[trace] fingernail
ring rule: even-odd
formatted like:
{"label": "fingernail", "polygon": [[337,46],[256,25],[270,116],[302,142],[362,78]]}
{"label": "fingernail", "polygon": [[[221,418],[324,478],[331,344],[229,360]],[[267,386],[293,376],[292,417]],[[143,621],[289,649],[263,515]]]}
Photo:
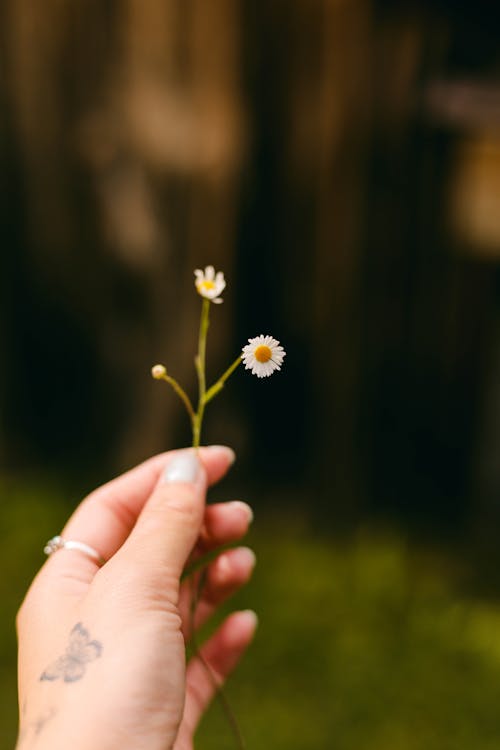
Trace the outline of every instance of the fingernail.
{"label": "fingernail", "polygon": [[252,509],[247,503],[240,501],[231,501],[229,504],[233,507],[241,508],[247,514],[248,518],[248,523],[252,523],[254,519],[254,514]]}
{"label": "fingernail", "polygon": [[192,483],[197,481],[201,474],[201,468],[199,459],[196,451],[189,449],[175,455],[169,462],[163,473],[162,479],[162,483]]}
{"label": "fingernail", "polygon": [[252,610],[248,609],[237,612],[237,616],[246,621],[250,624],[254,630],[258,626],[258,622],[259,622],[257,614]]}
{"label": "fingernail", "polygon": [[210,451],[223,451],[226,453],[232,465],[236,459],[236,455],[233,449],[227,446],[223,445],[210,445],[205,448]]}
{"label": "fingernail", "polygon": [[238,547],[233,550],[232,555],[232,564],[236,563],[238,565],[248,566],[254,569],[256,562],[256,556],[254,552],[251,548],[247,547]]}
{"label": "fingernail", "polygon": [[245,547],[238,547],[230,550],[220,555],[217,559],[217,578],[222,581],[232,579],[236,568],[239,569],[243,568],[246,572],[253,570],[256,563],[256,556],[252,549]]}

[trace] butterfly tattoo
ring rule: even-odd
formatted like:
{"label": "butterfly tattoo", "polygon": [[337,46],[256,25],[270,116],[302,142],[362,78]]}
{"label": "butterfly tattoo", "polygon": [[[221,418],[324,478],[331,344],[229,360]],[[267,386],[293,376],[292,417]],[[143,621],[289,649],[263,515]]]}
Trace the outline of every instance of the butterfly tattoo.
{"label": "butterfly tattoo", "polygon": [[95,660],[101,656],[102,650],[102,644],[95,640],[90,640],[89,632],[83,627],[80,622],[71,630],[69,644],[65,653],[60,657],[44,671],[40,677],[40,681],[52,681],[61,679],[65,682],[74,682],[80,680],[85,673],[87,664]]}

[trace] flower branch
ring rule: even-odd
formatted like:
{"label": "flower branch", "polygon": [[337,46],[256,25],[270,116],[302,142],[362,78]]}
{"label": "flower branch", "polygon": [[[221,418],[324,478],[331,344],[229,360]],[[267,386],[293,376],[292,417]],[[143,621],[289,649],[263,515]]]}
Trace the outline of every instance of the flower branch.
{"label": "flower branch", "polygon": [[167,373],[165,366],[157,363],[152,369],[151,372],[154,379],[166,381],[169,384],[181,399],[188,413],[192,424],[193,424],[196,417],[191,401],[185,391],[175,379]]}
{"label": "flower branch", "polygon": [[238,355],[238,357],[232,364],[223,374],[207,391],[205,395],[205,404],[209,403],[215,395],[217,395],[222,389],[226,381],[239,365],[242,361],[242,357]]}
{"label": "flower branch", "polygon": [[205,409],[206,377],[206,345],[209,326],[210,303],[210,299],[204,298],[202,304],[198,343],[198,351],[195,360],[195,364],[198,376],[199,388],[198,408],[193,421],[193,447],[200,447],[201,429]]}
{"label": "flower branch", "polygon": [[[206,406],[224,387],[226,382],[241,363],[257,377],[266,378],[281,368],[286,352],[277,340],[267,334],[248,339],[248,343],[242,349],[241,353],[223,373],[216,382],[207,389],[206,366],[206,353],[208,332],[210,323],[210,305],[223,303],[221,295],[226,286],[224,275],[221,271],[216,273],[213,266],[207,266],[204,271],[199,269],[195,270],[195,286],[199,295],[203,297],[198,337],[198,347],[195,359],[195,364],[198,380],[198,402],[196,412],[189,397],[177,381],[168,374],[166,368],[160,364],[154,366],[151,371],[154,378],[169,383],[182,401],[190,417],[193,437],[192,444],[196,449],[200,446],[202,426]],[[190,619],[191,643],[194,653],[206,670],[208,677],[212,682],[232,730],[239,749],[244,750],[245,744],[236,720],[222,688],[212,670],[203,657],[198,647],[194,630],[195,614],[204,582],[207,566],[211,558],[207,556],[197,560],[193,566],[187,568],[183,577],[189,579],[191,587],[191,596]]]}
{"label": "flower branch", "polygon": [[221,271],[216,273],[213,266],[207,266],[204,271],[200,269],[195,270],[195,287],[199,295],[203,297],[198,337],[198,348],[195,358],[195,364],[198,380],[198,402],[196,412],[191,401],[182,387],[169,375],[163,365],[156,365],[152,370],[153,378],[164,380],[170,384],[182,400],[190,417],[193,437],[192,444],[196,448],[200,446],[203,420],[206,406],[223,388],[228,379],[242,362],[246,368],[259,378],[268,377],[281,367],[286,353],[280,342],[269,335],[261,335],[248,339],[248,343],[242,348],[242,352],[215,383],[207,389],[206,382],[206,352],[208,332],[210,323],[210,305],[223,303],[221,295],[226,286],[224,275]]}

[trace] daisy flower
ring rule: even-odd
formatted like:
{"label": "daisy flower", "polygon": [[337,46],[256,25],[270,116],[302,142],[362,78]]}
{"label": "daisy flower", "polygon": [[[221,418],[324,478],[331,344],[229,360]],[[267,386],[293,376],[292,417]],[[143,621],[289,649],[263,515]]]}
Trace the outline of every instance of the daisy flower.
{"label": "daisy flower", "polygon": [[194,271],[195,277],[195,286],[199,294],[203,297],[208,299],[214,303],[221,304],[223,301],[220,296],[226,285],[223,272],[220,271],[216,273],[213,266],[209,265],[205,269],[204,271],[198,269]]}
{"label": "daisy flower", "polygon": [[242,354],[242,360],[246,369],[250,369],[254,375],[260,378],[269,376],[276,370],[280,370],[286,353],[277,340],[270,336],[261,335],[256,337],[248,339],[249,343],[243,347]]}

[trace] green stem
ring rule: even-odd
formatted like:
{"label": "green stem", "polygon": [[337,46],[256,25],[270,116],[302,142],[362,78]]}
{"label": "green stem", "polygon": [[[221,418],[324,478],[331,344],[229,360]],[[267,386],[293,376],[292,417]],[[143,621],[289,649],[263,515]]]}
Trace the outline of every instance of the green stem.
{"label": "green stem", "polygon": [[205,405],[211,401],[214,396],[218,394],[222,389],[226,381],[243,360],[240,355],[223,374],[208,390],[205,395]]}
{"label": "green stem", "polygon": [[224,690],[213,671],[211,667],[202,654],[199,647],[196,636],[195,623],[196,610],[204,584],[206,575],[206,567],[201,574],[197,583],[193,576],[190,580],[191,595],[190,610],[189,637],[190,643],[194,656],[198,658],[207,675],[213,687],[216,698],[219,702],[233,733],[235,739],[237,744],[238,750],[245,750],[246,745],[235,715],[231,707]]}
{"label": "green stem", "polygon": [[176,380],[172,377],[166,373],[160,378],[169,384],[170,384],[185,405],[187,411],[191,421],[192,426],[196,418],[196,416],[192,404],[188,396],[184,390]]}
{"label": "green stem", "polygon": [[[225,381],[241,362],[240,356],[212,387],[207,392],[206,385],[206,347],[209,324],[210,300],[204,297],[201,312],[198,342],[198,350],[195,360],[195,364],[198,377],[199,389],[198,407],[196,413],[192,417],[193,439],[193,447],[197,449],[200,445],[202,423],[206,404],[222,389]],[[245,744],[235,716],[224,692],[210,666],[201,653],[197,642],[195,628],[195,618],[197,606],[203,588],[208,560],[203,559],[185,572],[186,576],[193,570],[203,569],[197,581],[194,576],[190,576],[191,599],[189,617],[189,627],[192,650],[195,658],[198,658],[212,684],[216,697],[219,701],[236,740],[239,750],[245,750]]]}
{"label": "green stem", "polygon": [[193,420],[193,447],[197,448],[200,446],[201,430],[205,407],[206,379],[205,369],[206,365],[206,346],[209,323],[210,299],[203,298],[198,343],[198,351],[195,359],[195,363],[198,376],[199,390],[198,408]]}
{"label": "green stem", "polygon": [[208,567],[208,565],[216,559],[219,555],[228,550],[235,549],[236,547],[234,542],[221,545],[215,549],[204,554],[186,566],[181,576],[181,582],[184,582],[186,579],[190,578],[195,574]]}

